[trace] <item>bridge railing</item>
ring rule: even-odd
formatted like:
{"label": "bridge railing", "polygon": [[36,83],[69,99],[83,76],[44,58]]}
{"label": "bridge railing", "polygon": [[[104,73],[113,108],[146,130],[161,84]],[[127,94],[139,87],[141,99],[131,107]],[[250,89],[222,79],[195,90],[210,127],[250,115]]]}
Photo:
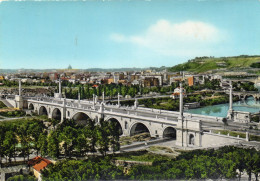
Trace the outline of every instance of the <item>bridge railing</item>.
{"label": "bridge railing", "polygon": [[[139,107],[136,109],[132,106],[122,106],[118,107],[118,105],[115,105],[109,104],[104,106],[104,108],[106,111],[123,114],[147,117],[156,119],[165,120],[169,120],[176,121],[178,116],[179,116],[179,112],[156,109],[150,108]],[[95,108],[93,108],[93,102],[91,101],[81,101],[70,99],[66,99],[66,107],[77,108],[85,110],[93,110],[97,111],[100,109],[101,103],[97,103],[95,104]],[[188,119],[199,119],[203,121],[212,121],[217,122],[223,119],[220,117],[208,116],[204,115],[200,115],[188,113],[184,113],[184,117]],[[43,97],[39,98],[33,98],[29,100],[31,100],[50,103],[58,104],[60,105],[64,105],[64,99],[46,97]]]}

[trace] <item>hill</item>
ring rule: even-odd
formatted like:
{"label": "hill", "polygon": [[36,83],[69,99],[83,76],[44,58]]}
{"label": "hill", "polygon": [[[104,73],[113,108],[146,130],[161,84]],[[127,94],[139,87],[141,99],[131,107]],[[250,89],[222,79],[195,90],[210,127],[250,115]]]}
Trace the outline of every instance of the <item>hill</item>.
{"label": "hill", "polygon": [[240,55],[242,56],[226,57],[215,58],[213,57],[197,57],[194,59],[188,61],[188,62],[181,64],[179,64],[168,69],[172,72],[186,71],[199,73],[213,70],[217,70],[221,71],[226,70],[235,70],[251,68],[260,68],[260,56],[254,56]]}

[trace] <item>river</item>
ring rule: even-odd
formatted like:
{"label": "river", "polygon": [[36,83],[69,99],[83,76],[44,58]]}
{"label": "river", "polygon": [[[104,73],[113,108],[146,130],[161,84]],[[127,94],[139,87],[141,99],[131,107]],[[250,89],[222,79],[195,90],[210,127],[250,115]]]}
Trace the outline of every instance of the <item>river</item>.
{"label": "river", "polygon": [[[207,106],[195,109],[186,110],[185,112],[196,114],[209,115],[209,116],[226,117],[227,115],[227,114],[229,107],[229,103],[225,103],[227,104],[221,104],[217,105]],[[255,113],[260,111],[260,101],[255,101],[253,97],[249,97],[246,101],[242,101],[234,102],[233,105],[233,109],[236,111],[244,111],[248,112]]]}

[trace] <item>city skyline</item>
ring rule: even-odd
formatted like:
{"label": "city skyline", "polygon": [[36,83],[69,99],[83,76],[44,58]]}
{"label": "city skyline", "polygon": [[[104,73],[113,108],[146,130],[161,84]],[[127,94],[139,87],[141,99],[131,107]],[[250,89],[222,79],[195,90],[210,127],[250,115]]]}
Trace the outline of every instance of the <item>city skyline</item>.
{"label": "city skyline", "polygon": [[199,56],[235,56],[244,54],[249,55],[259,55],[260,39],[260,27],[259,23],[260,17],[260,1],[256,0],[247,1],[243,0],[235,1],[210,1],[185,0],[181,1],[78,1],[74,2],[66,1],[59,2],[47,1],[38,2],[34,1],[4,1],[0,3],[0,69],[20,68],[49,69],[55,68],[59,69],[66,68],[70,64],[77,69],[99,68],[148,67],[173,66]]}

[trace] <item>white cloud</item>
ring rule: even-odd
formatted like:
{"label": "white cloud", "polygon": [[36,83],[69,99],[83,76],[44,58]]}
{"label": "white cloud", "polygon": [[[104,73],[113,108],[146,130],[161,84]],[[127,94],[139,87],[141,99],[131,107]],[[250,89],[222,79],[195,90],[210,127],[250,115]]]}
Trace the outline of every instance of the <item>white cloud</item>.
{"label": "white cloud", "polygon": [[142,47],[146,47],[163,55],[172,56],[180,56],[187,55],[194,56],[211,55],[213,48],[211,47],[223,41],[224,41],[224,33],[214,26],[207,23],[202,22],[198,21],[188,21],[174,24],[167,20],[162,19],[158,21],[154,24],[147,28],[142,34],[136,35],[127,36],[122,34],[113,34],[109,37],[114,41],[122,43],[125,42],[132,43]]}

